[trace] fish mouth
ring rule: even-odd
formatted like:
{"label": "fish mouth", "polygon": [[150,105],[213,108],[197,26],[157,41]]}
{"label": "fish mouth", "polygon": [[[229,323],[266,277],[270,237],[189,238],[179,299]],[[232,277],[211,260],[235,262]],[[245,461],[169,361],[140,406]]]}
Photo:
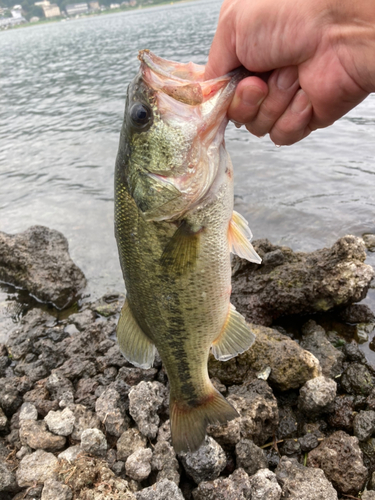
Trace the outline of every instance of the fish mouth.
{"label": "fish mouth", "polygon": [[152,88],[163,92],[178,101],[191,105],[198,105],[207,101],[216,95],[220,94],[221,90],[232,93],[234,88],[240,80],[249,74],[245,68],[240,68],[220,77],[209,80],[204,80],[205,66],[191,62],[187,63],[181,63],[164,59],[154,54],[148,49],[139,51],[138,58],[141,62],[141,69],[145,82]]}

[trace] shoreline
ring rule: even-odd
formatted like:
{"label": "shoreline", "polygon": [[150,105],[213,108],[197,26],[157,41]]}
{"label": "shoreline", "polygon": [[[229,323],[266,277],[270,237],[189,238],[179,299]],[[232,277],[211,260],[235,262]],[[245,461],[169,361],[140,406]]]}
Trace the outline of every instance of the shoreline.
{"label": "shoreline", "polygon": [[156,4],[143,5],[134,7],[119,8],[113,9],[107,9],[102,11],[89,13],[80,15],[77,17],[71,17],[71,18],[63,16],[49,19],[43,18],[36,22],[31,23],[30,21],[4,29],[0,29],[0,33],[10,31],[17,29],[25,28],[50,24],[54,23],[76,21],[82,19],[94,17],[98,17],[102,15],[125,13],[126,12],[134,12],[143,10],[151,8],[156,8],[168,5],[174,5],[186,3],[191,3],[199,0],[165,0]]}

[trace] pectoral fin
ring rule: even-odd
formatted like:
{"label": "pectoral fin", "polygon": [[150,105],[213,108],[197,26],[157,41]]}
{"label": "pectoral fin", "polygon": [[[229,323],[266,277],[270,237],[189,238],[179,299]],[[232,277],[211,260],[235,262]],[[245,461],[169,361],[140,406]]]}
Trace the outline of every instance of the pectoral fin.
{"label": "pectoral fin", "polygon": [[144,332],[142,331],[132,313],[127,300],[126,300],[121,312],[119,321],[117,327],[117,337],[120,350],[126,359],[136,367],[147,369],[152,367],[155,355],[155,346]]}
{"label": "pectoral fin", "polygon": [[182,222],[166,246],[161,258],[161,264],[174,270],[175,271],[180,271],[183,273],[195,267],[199,255],[200,245],[200,235],[203,229],[202,227],[196,228],[191,227],[186,221],[182,221]]}
{"label": "pectoral fin", "polygon": [[250,242],[252,235],[247,222],[239,213],[233,211],[232,219],[230,221],[228,231],[228,238],[231,252],[251,262],[261,264],[261,259],[254,249]]}
{"label": "pectoral fin", "polygon": [[251,347],[255,340],[255,336],[246,322],[244,317],[236,311],[234,306],[230,303],[230,307],[227,320],[221,333],[212,345],[212,352],[216,359],[222,361],[226,361],[245,351]]}

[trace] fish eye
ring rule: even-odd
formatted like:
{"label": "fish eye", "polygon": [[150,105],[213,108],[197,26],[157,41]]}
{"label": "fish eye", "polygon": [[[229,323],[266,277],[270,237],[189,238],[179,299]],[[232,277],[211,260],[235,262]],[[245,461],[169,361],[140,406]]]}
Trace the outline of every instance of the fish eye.
{"label": "fish eye", "polygon": [[130,114],[130,118],[132,122],[136,127],[141,128],[145,126],[149,121],[151,117],[151,110],[145,105],[141,103],[136,103],[131,107]]}

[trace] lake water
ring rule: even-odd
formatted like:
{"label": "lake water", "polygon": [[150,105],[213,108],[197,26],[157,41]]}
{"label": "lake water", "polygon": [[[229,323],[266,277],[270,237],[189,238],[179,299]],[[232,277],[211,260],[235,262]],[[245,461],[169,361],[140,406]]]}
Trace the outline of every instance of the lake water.
{"label": "lake water", "polygon": [[[127,86],[138,69],[137,51],[147,47],[162,57],[205,64],[215,30],[221,1],[201,1],[185,3],[30,27],[0,33],[0,232],[17,233],[36,223],[60,230],[69,240],[71,257],[88,277],[88,292],[93,299],[112,291],[124,291],[113,232],[113,174]],[[236,207],[249,221],[255,239],[265,237],[273,242],[290,246],[295,250],[308,251],[333,244],[336,239],[348,233],[359,235],[375,232],[375,95],[373,95],[329,129],[318,131],[296,146],[276,148],[268,137],[258,139],[229,124],[226,141],[234,163]],[[375,294],[373,290],[365,301],[375,309]],[[375,266],[375,254],[369,254],[369,263]],[[7,296],[0,292],[0,303]]]}

